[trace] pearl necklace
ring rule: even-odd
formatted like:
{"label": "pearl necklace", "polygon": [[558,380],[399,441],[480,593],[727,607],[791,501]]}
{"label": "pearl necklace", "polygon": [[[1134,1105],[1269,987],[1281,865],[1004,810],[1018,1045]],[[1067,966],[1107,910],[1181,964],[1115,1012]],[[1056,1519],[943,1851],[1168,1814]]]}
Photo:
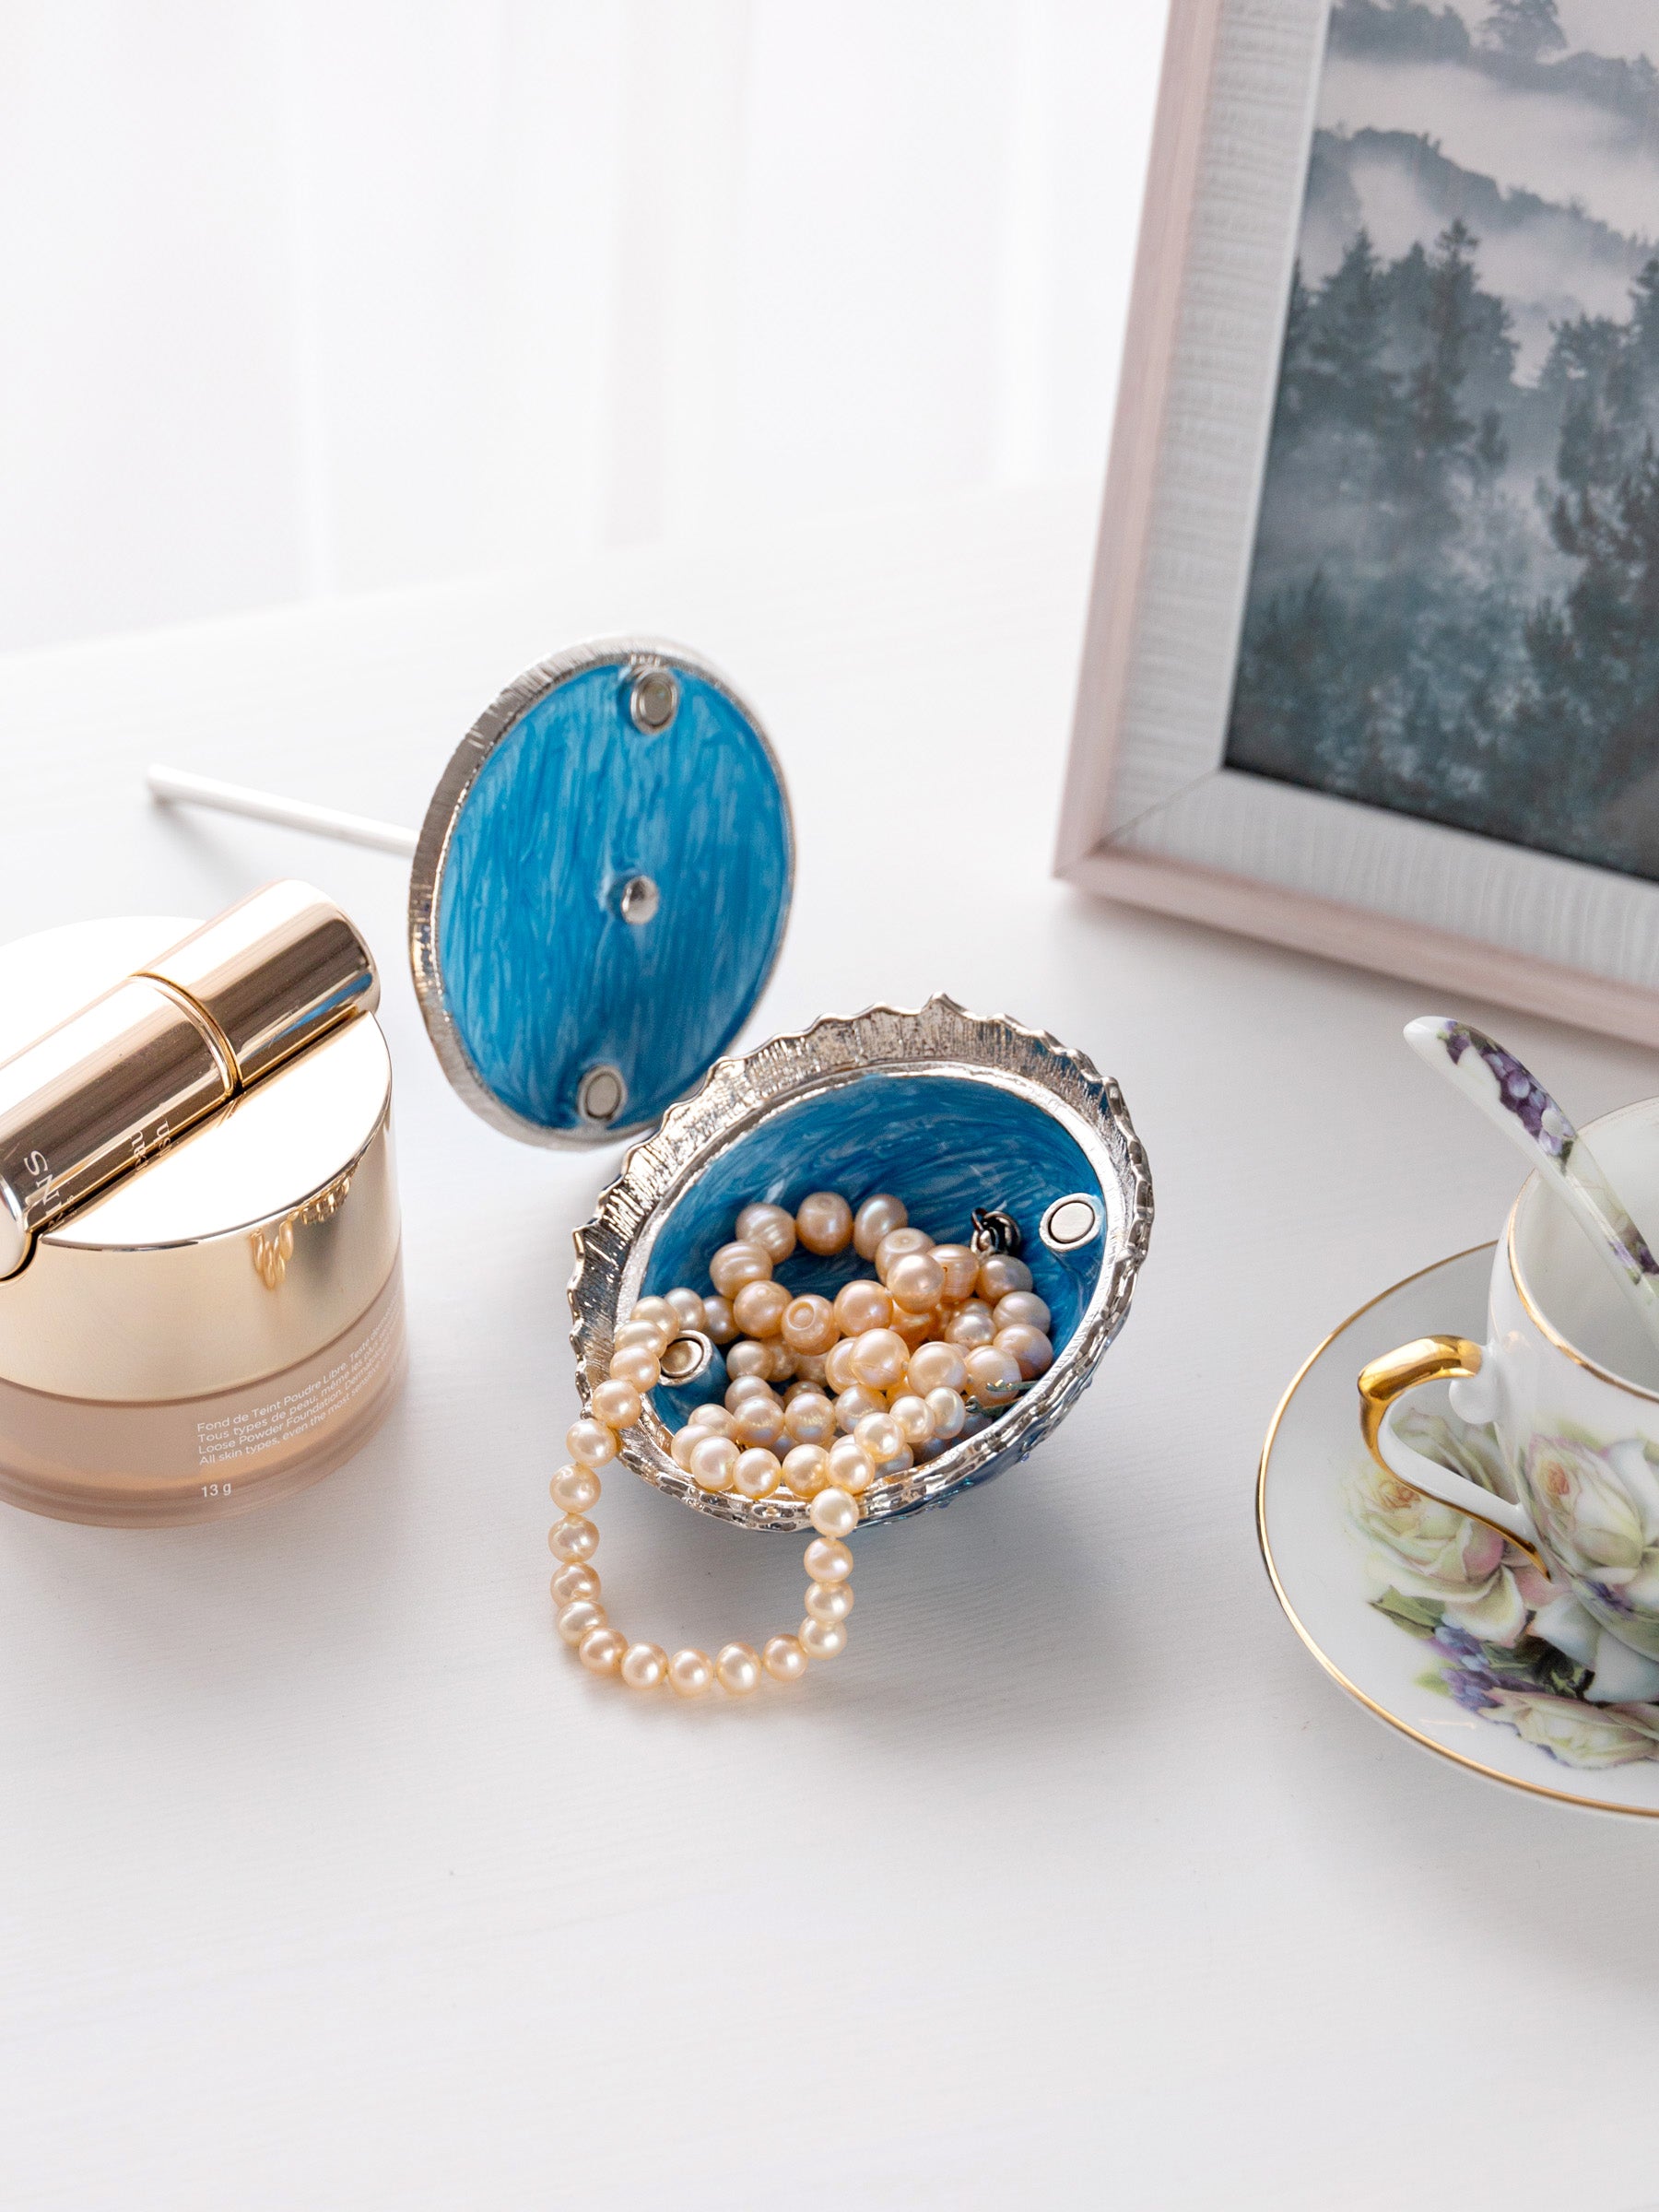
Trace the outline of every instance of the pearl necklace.
{"label": "pearl necklace", "polygon": [[[591,1411],[566,1432],[571,1461],[551,1478],[550,1496],[565,1517],[549,1531],[558,1630],[587,1669],[642,1691],[667,1685],[681,1697],[752,1693],[764,1675],[786,1684],[844,1651],[853,1598],[847,1536],[858,1524],[870,1487],[934,1457],[988,1423],[1053,1362],[1049,1311],[1022,1260],[1004,1248],[1012,1226],[1004,1216],[976,1216],[975,1244],[935,1244],[888,1193],[868,1198],[855,1213],[839,1194],[814,1192],[793,1215],[772,1203],[750,1204],[737,1217],[735,1239],[713,1253],[708,1294],[683,1288],[640,1300],[614,1338],[607,1377],[592,1391]],[[688,1338],[727,1347],[725,1403],[701,1405],[671,1441],[673,1459],[703,1490],[762,1499],[782,1487],[806,1503],[815,1535],[806,1547],[806,1614],[797,1630],[753,1645],[729,1641],[714,1654],[629,1640],[609,1624],[593,1559],[599,1532],[588,1515],[601,1495],[599,1470],[618,1456],[621,1431],[639,1423],[670,1344]],[[834,1299],[793,1294],[772,1274],[797,1248],[828,1257],[852,1247],[876,1272],[845,1284]]]}

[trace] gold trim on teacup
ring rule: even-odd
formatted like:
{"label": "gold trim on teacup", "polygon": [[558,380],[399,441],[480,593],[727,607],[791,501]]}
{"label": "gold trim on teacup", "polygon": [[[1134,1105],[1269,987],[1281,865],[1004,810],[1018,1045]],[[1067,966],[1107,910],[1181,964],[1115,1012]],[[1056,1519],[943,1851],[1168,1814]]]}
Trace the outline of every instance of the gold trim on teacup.
{"label": "gold trim on teacup", "polygon": [[1600,1799],[1528,1781],[1472,1758],[1416,1729],[1359,1688],[1319,1646],[1294,1609],[1274,1559],[1267,1532],[1266,1491],[1272,1449],[1281,1423],[1300,1386],[1321,1358],[1352,1324],[1393,1295],[1422,1278],[1475,1253],[1496,1250],[1495,1242],[1472,1247],[1431,1264],[1392,1285],[1358,1308],[1333,1329],[1302,1363],[1275,1410],[1260,1454],[1256,1488],[1256,1528],[1259,1546],[1273,1590],[1297,1636],[1326,1674],[1356,1700],[1399,1733],[1446,1759],[1509,1787],[1569,1805],[1647,1819],[1659,1818],[1659,1806],[1649,1807]]}
{"label": "gold trim on teacup", "polygon": [[1547,1321],[1530,1291],[1520,1268],[1514,1240],[1519,1206],[1537,1176],[1535,1172],[1526,1180],[1512,1206],[1503,1238],[1509,1271],[1524,1311],[1544,1337],[1569,1359],[1607,1384],[1650,1403],[1659,1404],[1659,1394],[1598,1364],[1576,1347]]}

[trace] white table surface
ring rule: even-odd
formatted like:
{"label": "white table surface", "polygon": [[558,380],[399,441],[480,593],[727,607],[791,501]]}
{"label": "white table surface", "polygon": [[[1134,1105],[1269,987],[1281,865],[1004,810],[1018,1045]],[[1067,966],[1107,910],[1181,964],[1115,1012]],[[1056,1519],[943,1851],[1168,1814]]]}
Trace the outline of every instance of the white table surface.
{"label": "white table surface", "polygon": [[[1385,1283],[1495,1230],[1516,1177],[1505,1151],[1397,1042],[1421,991],[1077,898],[1047,877],[1094,518],[1085,496],[1014,498],[787,539],[222,624],[0,664],[8,826],[0,900],[5,935],[112,911],[210,911],[275,873],[308,874],[361,919],[384,967],[406,1218],[412,1372],[398,1411],[356,1463],[295,1501],[215,1527],[133,1535],[0,1512],[2,2203],[16,2207],[558,2206],[723,2212],[766,2206],[1630,2207],[1658,2202],[1659,1924],[1652,1907],[1659,1832],[1504,1793],[1423,1753],[1349,1703],[1304,1654],[1274,1602],[1253,1536],[1255,1454],[1283,1384],[1324,1332]],[[801,847],[794,924],[751,1036],[935,989],[1051,1029],[1120,1078],[1152,1159],[1159,1216],[1131,1320],[1082,1407],[1021,1473],[867,1543],[851,1653],[800,1691],[706,1708],[633,1700],[574,1669],[550,1628],[546,1483],[575,1402],[565,1330],[571,1236],[615,1159],[530,1151],[489,1132],[447,1091],[417,1018],[401,948],[403,865],[244,822],[152,811],[139,778],[150,757],[414,821],[453,743],[510,675],[578,636],[626,627],[684,636],[728,667],[768,719],[793,787]],[[792,1622],[801,1580],[793,1547],[750,1541],[618,1481],[602,1506],[606,1595],[625,1621],[670,1643]],[[1500,1029],[1583,1116],[1659,1088],[1653,1057],[1506,1013]]]}

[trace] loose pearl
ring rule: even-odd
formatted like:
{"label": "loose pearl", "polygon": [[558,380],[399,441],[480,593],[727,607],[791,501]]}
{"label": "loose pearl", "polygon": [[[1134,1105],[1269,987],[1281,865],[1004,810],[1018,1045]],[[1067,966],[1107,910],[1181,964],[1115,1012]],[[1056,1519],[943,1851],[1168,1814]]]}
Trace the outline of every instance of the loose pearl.
{"label": "loose pearl", "polygon": [[613,1381],[629,1387],[641,1397],[656,1387],[661,1378],[659,1362],[654,1353],[639,1345],[630,1345],[613,1351],[609,1366],[610,1376]]}
{"label": "loose pearl", "polygon": [[707,1316],[703,1299],[690,1288],[677,1288],[665,1294],[665,1301],[677,1315],[680,1332],[688,1329],[706,1332]]}
{"label": "loose pearl", "polygon": [[769,1676],[781,1683],[791,1683],[803,1679],[807,1670],[806,1653],[795,1636],[779,1635],[770,1639],[762,1649],[761,1663]]}
{"label": "loose pearl", "polygon": [[913,1351],[931,1336],[937,1324],[937,1314],[934,1310],[910,1311],[896,1305],[889,1327],[902,1337],[909,1351]]}
{"label": "loose pearl", "polygon": [[810,1660],[824,1661],[838,1656],[845,1650],[848,1639],[847,1630],[843,1624],[822,1622],[809,1616],[802,1621],[796,1640]]}
{"label": "loose pearl", "polygon": [[548,1538],[549,1547],[557,1558],[568,1561],[584,1561],[592,1557],[598,1546],[599,1533],[594,1524],[581,1515],[571,1515],[551,1527]]}
{"label": "loose pearl", "polygon": [[742,1641],[732,1641],[722,1647],[715,1658],[715,1672],[722,1688],[732,1696],[750,1695],[758,1687],[760,1679],[760,1664],[753,1649]]}
{"label": "loose pearl", "polygon": [[931,1252],[933,1239],[924,1230],[913,1226],[906,1226],[888,1232],[879,1242],[873,1256],[876,1272],[881,1282],[888,1283],[893,1266],[900,1257]]}
{"label": "loose pearl", "polygon": [[913,1446],[931,1440],[935,1433],[935,1426],[933,1415],[924,1397],[908,1393],[893,1400],[889,1410],[890,1418],[900,1430],[902,1441]]}
{"label": "loose pearl", "polygon": [[844,1621],[853,1609],[854,1597],[851,1583],[823,1583],[814,1582],[808,1584],[804,1599],[808,1617],[819,1622],[833,1623]]}
{"label": "loose pearl", "polygon": [[925,1402],[933,1418],[935,1440],[943,1441],[953,1440],[961,1433],[967,1418],[967,1407],[963,1397],[956,1388],[939,1386],[926,1393]]}
{"label": "loose pearl", "polygon": [[688,1426],[721,1436],[734,1437],[736,1433],[735,1417],[715,1402],[710,1401],[699,1406],[692,1411]]}
{"label": "loose pearl", "polygon": [[739,1456],[733,1473],[733,1488],[738,1494],[752,1500],[767,1497],[778,1488],[782,1475],[781,1464],[773,1451],[763,1447],[755,1447],[743,1452]]}
{"label": "loose pearl", "polygon": [[640,1420],[642,1409],[641,1395],[637,1389],[626,1380],[613,1377],[596,1385],[590,1395],[594,1417],[614,1430],[619,1430],[635,1425]]}
{"label": "loose pearl", "polygon": [[728,1374],[733,1380],[747,1374],[768,1379],[772,1365],[768,1347],[757,1340],[745,1338],[730,1346],[725,1355]]}
{"label": "loose pearl", "polygon": [[829,1470],[830,1483],[855,1496],[865,1491],[876,1477],[875,1463],[852,1435],[841,1436],[829,1451]]}
{"label": "loose pearl", "polygon": [[671,1455],[677,1465],[689,1473],[690,1453],[708,1432],[695,1423],[689,1423],[673,1436],[670,1445]]}
{"label": "loose pearl", "polygon": [[822,1535],[838,1538],[847,1536],[858,1524],[859,1510],[854,1497],[837,1488],[825,1488],[812,1500],[808,1517],[814,1528]]}
{"label": "loose pearl", "polygon": [[663,1297],[650,1296],[637,1302],[630,1312],[629,1320],[636,1323],[648,1322],[673,1334],[677,1333],[679,1322],[671,1304]]}
{"label": "loose pearl", "polygon": [[709,1273],[716,1292],[726,1299],[735,1299],[736,1292],[746,1284],[753,1280],[770,1279],[773,1269],[771,1258],[759,1246],[737,1241],[718,1249],[710,1263]]}
{"label": "loose pearl", "polygon": [[977,1405],[983,1409],[1006,1404],[1015,1395],[1021,1377],[1018,1363],[1009,1354],[994,1345],[977,1347],[967,1357],[968,1389]]}
{"label": "loose pearl", "polygon": [[820,1445],[802,1443],[794,1447],[784,1457],[782,1464],[782,1477],[785,1486],[800,1499],[811,1499],[824,1488],[829,1480],[829,1454]]}
{"label": "loose pearl", "polygon": [[828,1447],[838,1432],[834,1404],[820,1393],[808,1389],[791,1399],[785,1418],[789,1434],[797,1442]]}
{"label": "loose pearl", "polygon": [[887,1326],[892,1315],[892,1299],[882,1284],[865,1278],[859,1278],[842,1287],[835,1299],[833,1312],[836,1323],[843,1337],[855,1337],[869,1330]]}
{"label": "loose pearl", "polygon": [[573,1646],[578,1645],[592,1630],[603,1627],[606,1624],[607,1616],[603,1606],[590,1600],[575,1600],[564,1606],[557,1616],[557,1630],[563,1641]]}
{"label": "loose pearl", "polygon": [[855,1342],[852,1366],[858,1382],[867,1387],[888,1387],[901,1378],[908,1364],[911,1350],[903,1339],[891,1329],[875,1328],[863,1333]]}
{"label": "loose pearl", "polygon": [[758,1397],[775,1402],[775,1394],[764,1378],[754,1376],[739,1376],[729,1382],[724,1397],[725,1407],[735,1418],[741,1404],[749,1397]]}
{"label": "loose pearl", "polygon": [[979,1269],[978,1287],[979,1295],[993,1306],[1010,1292],[1030,1290],[1032,1283],[1031,1270],[1026,1263],[1009,1254],[994,1253],[983,1259]]}
{"label": "loose pearl", "polygon": [[995,1302],[994,1316],[998,1329],[1017,1324],[1027,1325],[1047,1333],[1052,1327],[1052,1314],[1048,1305],[1035,1291],[1011,1291]]}
{"label": "loose pearl", "polygon": [[756,1244],[777,1265],[790,1257],[796,1245],[796,1226],[794,1217],[782,1206],[762,1202],[747,1206],[737,1217],[735,1233],[737,1241]]}
{"label": "loose pearl", "polygon": [[902,1202],[889,1194],[877,1194],[865,1200],[853,1218],[853,1244],[860,1258],[872,1259],[883,1237],[893,1230],[906,1226],[909,1213]]}
{"label": "loose pearl", "polygon": [[976,1298],[961,1307],[947,1324],[945,1333],[947,1340],[967,1350],[990,1345],[995,1336],[995,1326],[990,1308]]}
{"label": "loose pearl", "polygon": [[714,1675],[712,1665],[706,1654],[694,1647],[687,1647],[676,1652],[668,1662],[667,1676],[670,1688],[678,1697],[688,1698],[702,1696],[712,1688]]}
{"label": "loose pearl", "polygon": [[945,1274],[944,1298],[953,1301],[961,1301],[972,1295],[977,1282],[981,1257],[967,1245],[947,1243],[934,1245],[931,1255]]}
{"label": "loose pearl", "polygon": [[935,1388],[944,1387],[959,1391],[965,1382],[966,1370],[962,1350],[952,1343],[935,1341],[924,1345],[913,1351],[908,1363],[906,1380],[910,1389],[924,1396]]}
{"label": "loose pearl", "polygon": [[629,1646],[622,1659],[619,1671],[624,1684],[632,1689],[644,1690],[658,1688],[665,1678],[668,1665],[667,1655],[661,1646],[650,1641],[636,1641]]}
{"label": "loose pearl", "polygon": [[601,1583],[597,1571],[579,1562],[571,1562],[559,1567],[551,1579],[550,1593],[555,1604],[561,1606],[581,1599],[595,1599],[600,1595]]}
{"label": "loose pearl", "polygon": [[731,1304],[727,1299],[715,1295],[704,1299],[705,1332],[715,1346],[724,1346],[731,1342],[738,1333]]}
{"label": "loose pearl", "polygon": [[743,1447],[774,1447],[785,1433],[786,1420],[784,1408],[769,1394],[766,1398],[751,1397],[741,1405],[735,1417],[736,1440]]}
{"label": "loose pearl", "polygon": [[825,1381],[826,1359],[824,1356],[797,1351],[794,1355],[796,1377],[819,1389],[820,1394],[829,1394],[821,1390]]}
{"label": "loose pearl", "polygon": [[764,1348],[768,1356],[767,1372],[769,1379],[775,1382],[786,1382],[795,1375],[799,1357],[782,1340],[780,1335],[764,1340]]}
{"label": "loose pearl", "polygon": [[835,1402],[838,1427],[844,1432],[851,1433],[859,1420],[871,1413],[886,1411],[885,1401],[862,1385],[855,1384],[839,1394]]}
{"label": "loose pearl", "polygon": [[795,1215],[796,1233],[800,1243],[809,1252],[819,1256],[830,1256],[843,1251],[853,1236],[853,1214],[845,1199],[834,1193],[816,1192],[804,1198]]}
{"label": "loose pearl", "polygon": [[833,1347],[840,1333],[833,1304],[819,1295],[808,1294],[792,1299],[783,1312],[780,1326],[783,1340],[797,1353],[825,1356]]}
{"label": "loose pearl", "polygon": [[895,1304],[910,1312],[929,1312],[935,1307],[943,1294],[945,1283],[944,1272],[929,1253],[918,1251],[900,1255],[889,1265],[886,1278],[887,1287]]}
{"label": "loose pearl", "polygon": [[677,1332],[671,1329],[662,1328],[652,1323],[628,1322],[616,1331],[613,1337],[613,1353],[627,1349],[641,1349],[655,1359]]}
{"label": "loose pearl", "polygon": [[855,1339],[843,1337],[834,1346],[825,1360],[825,1380],[827,1388],[838,1397],[844,1390],[856,1385],[850,1363]]}
{"label": "loose pearl", "polygon": [[853,1440],[878,1467],[885,1462],[896,1456],[905,1442],[903,1431],[888,1411],[870,1413],[860,1419],[853,1431]]}
{"label": "loose pearl", "polygon": [[733,1298],[734,1316],[740,1330],[747,1335],[757,1338],[769,1338],[778,1334],[784,1314],[793,1301],[790,1291],[784,1285],[766,1278],[745,1284]]}
{"label": "loose pearl", "polygon": [[699,1441],[691,1452],[688,1471],[699,1488],[710,1492],[724,1492],[731,1488],[739,1454],[738,1445],[728,1437],[711,1434]]}
{"label": "loose pearl", "polygon": [[618,1455],[618,1441],[615,1432],[603,1422],[584,1417],[574,1422],[567,1431],[565,1441],[571,1458],[590,1466],[602,1466],[608,1464]]}
{"label": "loose pearl", "polygon": [[999,1328],[994,1340],[994,1347],[1015,1359],[1022,1378],[1030,1379],[1044,1373],[1053,1363],[1054,1354],[1051,1340],[1041,1330],[1028,1324],[1016,1323]]}
{"label": "loose pearl", "polygon": [[598,1477],[589,1466],[569,1465],[558,1471],[549,1484],[551,1500],[566,1514],[585,1514],[596,1504],[601,1493],[601,1485]]}
{"label": "loose pearl", "polygon": [[627,1648],[626,1639],[612,1628],[606,1626],[591,1630],[578,1648],[578,1656],[583,1666],[598,1675],[617,1674]]}
{"label": "loose pearl", "polygon": [[842,1582],[850,1578],[853,1563],[852,1554],[844,1543],[830,1537],[817,1537],[806,1546],[804,1557],[806,1572],[812,1581],[828,1583]]}

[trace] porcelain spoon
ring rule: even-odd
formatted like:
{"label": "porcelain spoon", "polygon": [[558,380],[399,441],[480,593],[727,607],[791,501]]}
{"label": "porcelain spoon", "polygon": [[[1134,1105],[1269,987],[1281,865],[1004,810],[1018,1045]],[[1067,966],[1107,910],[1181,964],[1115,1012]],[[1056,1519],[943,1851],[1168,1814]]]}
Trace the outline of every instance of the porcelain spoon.
{"label": "porcelain spoon", "polygon": [[1421,1017],[1407,1024],[1403,1034],[1414,1052],[1460,1089],[1525,1153],[1532,1166],[1550,1182],[1590,1235],[1655,1345],[1659,1343],[1659,1265],[1583,1137],[1524,1064],[1477,1028],[1449,1017]]}

